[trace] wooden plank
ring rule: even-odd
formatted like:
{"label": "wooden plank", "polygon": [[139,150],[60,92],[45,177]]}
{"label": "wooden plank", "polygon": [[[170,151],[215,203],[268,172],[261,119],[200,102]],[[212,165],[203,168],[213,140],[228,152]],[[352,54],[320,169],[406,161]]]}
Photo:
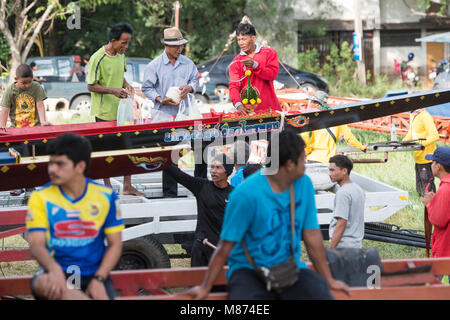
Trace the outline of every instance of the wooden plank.
{"label": "wooden plank", "polygon": [[7,262],[20,261],[33,260],[33,258],[29,249],[24,249],[26,250],[0,250],[0,262]]}
{"label": "wooden plank", "polygon": [[[140,299],[157,299],[162,297],[165,299],[174,299],[174,296],[167,296],[155,295],[147,297],[137,297],[139,289],[154,290],[158,290],[164,288],[189,287],[199,285],[203,280],[207,267],[197,267],[195,268],[157,269],[113,271],[111,275],[115,288],[121,291],[121,296],[125,299],[126,297]],[[393,287],[378,289],[356,288],[351,288],[352,294],[351,299],[407,299],[450,299],[450,286],[443,286],[435,284],[424,286],[415,286]],[[434,274],[450,274],[450,258],[433,258],[426,259],[383,260],[383,267],[386,272],[393,272],[401,270],[413,264],[417,267],[424,265],[432,264]],[[23,295],[30,294],[30,285],[31,276],[23,277],[9,277],[0,279],[0,296],[10,295]],[[215,284],[222,285],[226,283],[225,275],[229,268],[225,266]],[[416,274],[422,276],[416,278],[415,276],[409,277],[410,282],[414,282],[418,279],[421,281],[431,281],[429,275],[425,277],[423,274]],[[214,293],[209,296],[210,299],[227,298],[223,293]],[[350,299],[337,291],[335,295],[337,299]],[[158,293],[162,293],[165,291],[152,291]]]}
{"label": "wooden plank", "polygon": [[394,260],[392,259],[382,260],[384,272],[394,272],[399,271],[407,267],[409,263],[413,263],[417,267],[432,264],[433,268],[434,275],[446,275],[450,274],[450,258],[425,258],[421,259],[410,259]]}
{"label": "wooden plank", "polygon": [[0,232],[0,239],[8,237],[19,234],[27,232],[26,231],[26,227],[18,227],[20,228],[15,228],[5,231]]}
{"label": "wooden plank", "polygon": [[0,296],[10,295],[27,295],[31,293],[30,286],[31,276],[23,276],[21,277],[8,277],[0,279]]}
{"label": "wooden plank", "polygon": [[351,288],[351,297],[347,296],[345,293],[341,292],[332,291],[332,293],[337,300],[450,300],[450,286],[446,285],[429,285],[427,286],[414,286],[394,287],[378,289],[356,288]]}
{"label": "wooden plank", "polygon": [[13,225],[24,224],[27,213],[27,210],[6,210],[4,211],[0,211],[0,225]]}
{"label": "wooden plank", "polygon": [[[121,291],[121,296],[136,295],[139,289],[146,289],[182,287],[188,287],[201,284],[207,268],[205,267],[197,267],[193,268],[159,269],[115,271],[110,274],[114,284],[114,287]],[[226,284],[226,280],[225,275],[229,267],[223,269],[215,283],[217,285],[222,285]]]}

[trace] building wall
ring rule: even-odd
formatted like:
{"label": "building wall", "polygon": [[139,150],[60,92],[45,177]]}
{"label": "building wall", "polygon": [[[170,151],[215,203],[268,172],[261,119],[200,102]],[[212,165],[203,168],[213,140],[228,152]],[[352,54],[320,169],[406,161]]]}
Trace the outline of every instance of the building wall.
{"label": "building wall", "polygon": [[[408,23],[419,22],[421,17],[417,15],[413,15],[410,10],[403,1],[399,0],[379,0],[380,12],[380,23]],[[419,12],[418,6],[419,0],[406,0],[410,7]]]}
{"label": "building wall", "polygon": [[[310,0],[308,1],[297,1],[297,2],[294,8],[295,16],[298,20],[305,20],[321,18],[327,19],[346,20],[354,20],[354,0],[338,0],[322,1],[322,5],[318,5],[319,0]],[[361,11],[362,19],[372,19],[376,18],[379,19],[380,15],[380,9],[379,0],[362,0]]]}
{"label": "building wall", "polygon": [[[373,31],[373,54],[374,74],[382,73],[394,76],[394,59],[401,61],[407,59],[408,53],[413,52],[415,56],[414,60],[409,64],[418,71],[422,76],[426,76],[426,66],[427,60],[426,43],[422,43],[417,46],[386,46],[381,42],[385,34],[385,30],[402,29],[407,30],[411,28],[417,30],[421,36],[426,36],[426,31],[419,23],[422,17],[418,15],[414,15],[402,0],[361,0],[361,17],[363,21],[364,30],[369,30]],[[346,21],[346,26],[352,28],[351,22],[354,20],[354,0],[336,0],[322,1],[322,5],[318,5],[319,0],[312,0],[310,1],[298,1],[295,7],[295,16],[298,21],[320,19]],[[406,0],[410,7],[419,12],[418,6],[419,0]]]}

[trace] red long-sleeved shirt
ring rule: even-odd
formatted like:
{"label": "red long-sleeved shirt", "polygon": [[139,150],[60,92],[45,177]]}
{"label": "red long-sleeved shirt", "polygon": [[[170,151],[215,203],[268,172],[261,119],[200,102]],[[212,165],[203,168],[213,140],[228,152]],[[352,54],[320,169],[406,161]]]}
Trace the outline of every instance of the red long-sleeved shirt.
{"label": "red long-sleeved shirt", "polygon": [[442,179],[438,190],[430,202],[427,206],[428,214],[428,218],[434,228],[431,243],[433,257],[450,257],[450,174],[448,174]]}
{"label": "red long-sleeved shirt", "polygon": [[[249,68],[252,72],[250,78],[252,86],[259,90],[261,102],[255,110],[256,113],[278,110],[282,111],[274,89],[273,82],[278,75],[279,67],[278,57],[276,51],[271,48],[265,47],[257,47],[256,52],[252,59],[256,61],[258,64],[256,68]],[[244,73],[248,69],[242,63],[234,61],[247,59],[248,56],[241,53],[234,58],[229,69],[230,80],[229,87],[229,94],[233,104],[235,106],[237,102],[241,102],[240,94],[242,89],[247,87],[247,78]],[[240,82],[236,81],[242,79]]]}

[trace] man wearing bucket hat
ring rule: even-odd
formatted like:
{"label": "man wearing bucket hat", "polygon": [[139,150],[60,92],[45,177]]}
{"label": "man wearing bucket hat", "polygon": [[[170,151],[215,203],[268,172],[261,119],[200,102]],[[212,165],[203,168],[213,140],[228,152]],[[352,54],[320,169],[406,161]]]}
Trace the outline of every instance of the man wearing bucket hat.
{"label": "man wearing bucket hat", "polygon": [[439,188],[436,193],[432,192],[426,192],[422,202],[426,207],[428,214],[428,218],[434,228],[431,241],[432,257],[450,257],[450,172],[450,147],[438,147],[433,154],[426,154],[425,159],[432,161],[431,167],[434,177],[440,178],[440,183]]}
{"label": "man wearing bucket hat", "polygon": [[[179,29],[175,27],[164,29],[164,36],[161,41],[164,46],[164,52],[148,64],[145,70],[142,91],[147,98],[151,99],[154,103],[154,109],[171,116],[176,116],[178,112],[181,101],[187,104],[187,97],[189,93],[195,93],[198,87],[198,71],[194,63],[189,59],[181,54],[188,40],[184,38]],[[177,186],[176,181],[163,171],[163,193],[164,197],[177,197]],[[170,87],[175,87],[179,89],[179,102],[166,97]]]}

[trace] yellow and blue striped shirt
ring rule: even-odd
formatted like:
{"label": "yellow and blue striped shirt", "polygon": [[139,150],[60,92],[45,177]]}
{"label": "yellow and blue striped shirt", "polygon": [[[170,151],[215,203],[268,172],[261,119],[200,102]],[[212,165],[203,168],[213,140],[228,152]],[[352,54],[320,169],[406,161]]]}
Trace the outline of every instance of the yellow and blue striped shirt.
{"label": "yellow and blue striped shirt", "polygon": [[91,276],[97,271],[106,250],[105,235],[121,231],[124,227],[116,193],[110,188],[96,183],[90,179],[86,179],[86,187],[83,195],[76,199],[72,199],[63,191],[61,187],[50,183],[38,191],[33,192],[28,203],[28,212],[26,224],[28,232],[42,231],[46,233],[46,246],[50,253],[61,266],[64,272],[70,266],[79,266],[82,276]]}

